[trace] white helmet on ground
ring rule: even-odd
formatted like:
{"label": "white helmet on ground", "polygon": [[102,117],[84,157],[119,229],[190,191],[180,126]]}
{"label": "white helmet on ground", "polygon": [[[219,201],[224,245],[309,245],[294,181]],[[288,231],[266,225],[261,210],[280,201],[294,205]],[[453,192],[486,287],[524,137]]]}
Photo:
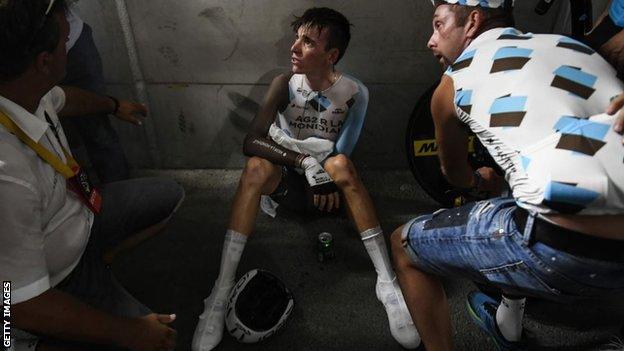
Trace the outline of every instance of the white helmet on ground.
{"label": "white helmet on ground", "polygon": [[293,295],[283,282],[273,274],[265,270],[255,269],[243,275],[232,290],[229,297],[225,317],[226,327],[229,333],[240,342],[247,343],[253,343],[261,341],[276,333],[283,325],[291,313],[294,305]]}

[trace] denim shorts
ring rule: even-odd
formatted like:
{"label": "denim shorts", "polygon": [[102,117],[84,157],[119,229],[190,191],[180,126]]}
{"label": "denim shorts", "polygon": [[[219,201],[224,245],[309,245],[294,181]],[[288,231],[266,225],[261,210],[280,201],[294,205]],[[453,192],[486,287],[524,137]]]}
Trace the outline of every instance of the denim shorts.
{"label": "denim shorts", "polygon": [[410,258],[419,269],[440,276],[469,279],[478,283],[496,287],[509,294],[521,295],[565,302],[581,299],[599,299],[608,298],[624,292],[624,264],[574,256],[537,242],[531,242],[531,225],[533,217],[529,217],[526,228],[517,228],[512,215],[517,208],[514,198],[496,198],[465,205],[457,208],[441,210],[433,214],[418,217],[405,224],[402,235],[403,243]]}

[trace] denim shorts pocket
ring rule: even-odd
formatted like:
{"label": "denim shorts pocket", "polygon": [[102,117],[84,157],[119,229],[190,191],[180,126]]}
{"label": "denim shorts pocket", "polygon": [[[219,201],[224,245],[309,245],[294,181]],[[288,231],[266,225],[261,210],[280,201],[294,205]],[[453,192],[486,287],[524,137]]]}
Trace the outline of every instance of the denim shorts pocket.
{"label": "denim shorts pocket", "polygon": [[524,261],[518,261],[518,262],[506,264],[498,267],[484,269],[480,269],[480,273],[484,276],[487,281],[508,293],[515,293],[521,295],[540,297],[548,297],[550,298],[557,297],[561,294],[558,290],[551,287],[542,279],[538,276],[528,267]]}
{"label": "denim shorts pocket", "polygon": [[482,201],[478,202],[476,206],[474,206],[470,215],[478,219],[482,216],[487,215],[488,212],[496,206],[490,201],[488,200],[484,200],[486,201]]}

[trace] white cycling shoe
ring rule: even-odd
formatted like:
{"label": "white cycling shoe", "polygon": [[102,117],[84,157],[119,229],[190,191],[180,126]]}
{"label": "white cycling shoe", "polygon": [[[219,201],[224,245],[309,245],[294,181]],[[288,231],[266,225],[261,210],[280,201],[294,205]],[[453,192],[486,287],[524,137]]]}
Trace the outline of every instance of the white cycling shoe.
{"label": "white cycling shoe", "polygon": [[391,281],[382,281],[377,278],[376,289],[376,294],[379,301],[382,302],[387,314],[391,333],[395,340],[403,347],[407,349],[417,349],[421,343],[421,339],[417,330],[413,322],[406,304],[396,277]]}
{"label": "white cycling shoe", "polygon": [[211,350],[219,344],[222,338],[224,328],[225,320],[224,316],[228,297],[233,285],[225,287],[214,286],[211,293],[204,301],[204,311],[199,317],[199,321],[195,330],[192,342],[192,351],[207,351]]}

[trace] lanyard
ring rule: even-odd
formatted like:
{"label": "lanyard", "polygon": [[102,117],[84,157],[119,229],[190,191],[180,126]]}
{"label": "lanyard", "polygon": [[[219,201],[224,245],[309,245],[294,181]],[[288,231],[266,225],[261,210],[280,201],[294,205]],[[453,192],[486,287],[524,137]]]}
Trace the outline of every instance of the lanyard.
{"label": "lanyard", "polygon": [[92,212],[96,214],[100,212],[102,204],[102,198],[97,188],[92,186],[85,171],[81,170],[77,162],[63,146],[58,132],[53,122],[46,111],[45,116],[67,160],[67,164],[62,161],[56,154],[49,151],[39,143],[33,140],[7,116],[4,112],[0,111],[0,123],[10,132],[15,135],[24,143],[37,153],[40,158],[50,165],[59,173],[65,177],[67,181],[68,189],[75,193],[80,199]]}
{"label": "lanyard", "polygon": [[35,151],[39,157],[55,169],[59,173],[67,179],[74,177],[78,173],[79,169],[78,163],[76,161],[67,150],[63,147],[55,127],[54,126],[46,112],[46,118],[51,125],[51,127],[60,144],[68,163],[66,164],[55,154],[48,150],[39,143],[33,140],[2,111],[0,111],[0,123],[10,132],[20,139],[25,144]]}

